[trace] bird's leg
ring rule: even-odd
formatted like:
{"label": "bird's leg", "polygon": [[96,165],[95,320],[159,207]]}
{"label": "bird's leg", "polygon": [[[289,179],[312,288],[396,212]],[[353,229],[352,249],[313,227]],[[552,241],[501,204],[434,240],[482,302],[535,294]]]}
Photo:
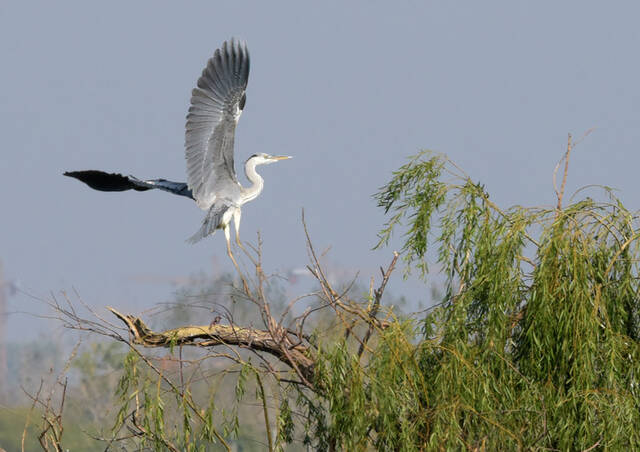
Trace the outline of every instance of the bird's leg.
{"label": "bird's leg", "polygon": [[231,250],[230,239],[230,233],[229,226],[230,225],[226,224],[223,229],[226,240],[227,246],[227,251],[228,255],[232,261],[242,281],[245,293],[249,294],[249,288],[247,283],[234,257]]}
{"label": "bird's leg", "polygon": [[237,208],[234,212],[233,217],[235,229],[235,240],[238,246],[246,253],[248,253],[247,252],[239,238],[239,232],[241,216],[241,212],[240,208]]}
{"label": "bird's leg", "polygon": [[223,229],[226,240],[227,248],[227,252],[238,272],[241,273],[238,265],[233,255],[231,250],[229,225],[225,225]]}
{"label": "bird's leg", "polygon": [[259,264],[243,245],[239,237],[239,232],[241,216],[241,211],[239,207],[233,212],[233,217],[235,228],[235,239],[238,246],[252,262],[254,266],[259,267]]}

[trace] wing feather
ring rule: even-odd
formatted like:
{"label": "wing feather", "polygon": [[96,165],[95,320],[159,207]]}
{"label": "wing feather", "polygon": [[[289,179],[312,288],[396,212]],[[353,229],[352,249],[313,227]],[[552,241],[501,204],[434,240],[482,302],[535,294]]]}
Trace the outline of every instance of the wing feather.
{"label": "wing feather", "polygon": [[193,91],[186,123],[185,142],[185,155],[187,163],[187,182],[198,205],[207,210],[215,201],[216,197],[223,196],[239,186],[234,166],[234,145],[235,129],[243,107],[249,72],[249,55],[246,44],[232,39],[221,46],[209,60]]}
{"label": "wing feather", "polygon": [[95,190],[104,191],[124,191],[129,190],[144,191],[152,189],[159,189],[193,199],[192,194],[185,183],[175,182],[164,179],[141,180],[131,175],[127,176],[117,173],[107,173],[103,171],[93,170],[86,170],[84,171],[75,171],[62,173],[66,176],[75,178],[83,182]]}

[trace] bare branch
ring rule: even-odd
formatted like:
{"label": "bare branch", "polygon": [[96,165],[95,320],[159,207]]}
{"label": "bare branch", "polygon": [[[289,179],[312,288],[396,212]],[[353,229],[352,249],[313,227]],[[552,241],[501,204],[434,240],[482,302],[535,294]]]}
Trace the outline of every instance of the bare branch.
{"label": "bare branch", "polygon": [[[567,150],[554,169],[553,176],[553,184],[557,199],[557,209],[558,211],[562,210],[562,202],[564,195],[568,172],[569,162],[570,156],[572,149],[580,143],[595,129],[591,128],[585,132],[581,138],[576,141],[572,141],[572,136],[569,132],[567,142]],[[563,160],[565,161],[563,177],[560,189],[557,188],[556,177],[560,166]]]}
{"label": "bare branch", "polygon": [[133,343],[142,345],[146,347],[166,347],[187,345],[203,347],[213,347],[219,345],[234,345],[270,354],[289,366],[299,368],[308,381],[313,375],[314,360],[309,357],[308,347],[301,344],[292,347],[287,335],[283,335],[280,341],[274,340],[270,331],[239,327],[234,325],[226,325],[214,324],[199,326],[185,326],[161,332],[155,332],[149,329],[141,319],[130,315],[125,315],[112,308],[107,307],[113,314],[126,324],[133,339]]}
{"label": "bare branch", "polygon": [[[554,170],[553,176],[554,188],[557,198],[557,209],[559,212],[562,208],[562,201],[564,193],[568,171],[570,155],[573,145],[572,140],[572,136],[569,132],[567,143],[567,149],[562,159],[559,161]],[[556,179],[556,175],[559,167],[564,159],[565,164],[563,177],[561,186],[559,191],[557,188]]]}

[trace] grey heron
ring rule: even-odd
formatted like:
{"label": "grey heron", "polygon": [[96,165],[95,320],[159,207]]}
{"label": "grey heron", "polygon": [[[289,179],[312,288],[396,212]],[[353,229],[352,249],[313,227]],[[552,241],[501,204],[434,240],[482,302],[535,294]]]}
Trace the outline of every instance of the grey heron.
{"label": "grey heron", "polygon": [[163,179],[142,180],[135,177],[93,170],[65,172],[64,175],[78,179],[94,189],[102,191],[120,191],[131,190],[142,191],[158,189],[193,199],[199,207],[207,212],[201,227],[188,241],[194,243],[220,229],[224,231],[229,256],[238,267],[231,251],[230,236],[230,222],[234,221],[236,242],[242,247],[239,236],[242,205],[254,199],[263,191],[264,179],[255,171],[258,165],[268,164],[290,158],[289,156],[274,156],[264,153],[254,154],[245,161],[245,175],[252,185],[245,188],[239,183],[234,166],[234,145],[235,129],[245,105],[250,62],[246,43],[231,39],[214,52],[197,82],[197,87],[193,89],[186,121],[185,142],[185,152],[187,171],[187,183],[174,182]]}

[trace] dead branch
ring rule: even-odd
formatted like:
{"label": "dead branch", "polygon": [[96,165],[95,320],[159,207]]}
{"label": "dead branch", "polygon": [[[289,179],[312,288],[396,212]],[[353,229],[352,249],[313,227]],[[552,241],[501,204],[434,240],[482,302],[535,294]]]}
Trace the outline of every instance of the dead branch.
{"label": "dead branch", "polygon": [[[557,209],[559,212],[562,208],[562,201],[564,194],[565,187],[567,178],[570,154],[573,146],[571,134],[568,134],[567,149],[565,153],[554,169],[553,176],[554,191],[555,191],[557,199]],[[561,164],[564,159],[565,164],[563,177],[561,186],[559,190],[558,190],[556,182],[556,175]]]}
{"label": "dead branch", "polygon": [[206,347],[214,347],[218,345],[229,345],[242,347],[270,354],[289,366],[299,368],[308,381],[313,375],[314,361],[310,356],[308,347],[299,343],[293,345],[287,335],[283,335],[279,341],[274,340],[271,331],[240,327],[233,325],[212,324],[204,326],[186,326],[160,332],[155,332],[148,328],[142,320],[130,315],[125,315],[112,308],[107,307],[113,314],[126,324],[133,339],[133,343],[149,347],[193,346]]}
{"label": "dead branch", "polygon": [[[581,142],[595,129],[593,128],[587,130],[579,140],[574,141],[570,132],[568,135],[566,152],[557,164],[553,172],[553,181],[554,189],[557,199],[557,204],[556,208],[558,212],[562,210],[562,203],[564,195],[568,172],[570,155],[573,148]],[[563,176],[560,189],[557,188],[556,178],[559,168],[563,161],[565,162]]]}

